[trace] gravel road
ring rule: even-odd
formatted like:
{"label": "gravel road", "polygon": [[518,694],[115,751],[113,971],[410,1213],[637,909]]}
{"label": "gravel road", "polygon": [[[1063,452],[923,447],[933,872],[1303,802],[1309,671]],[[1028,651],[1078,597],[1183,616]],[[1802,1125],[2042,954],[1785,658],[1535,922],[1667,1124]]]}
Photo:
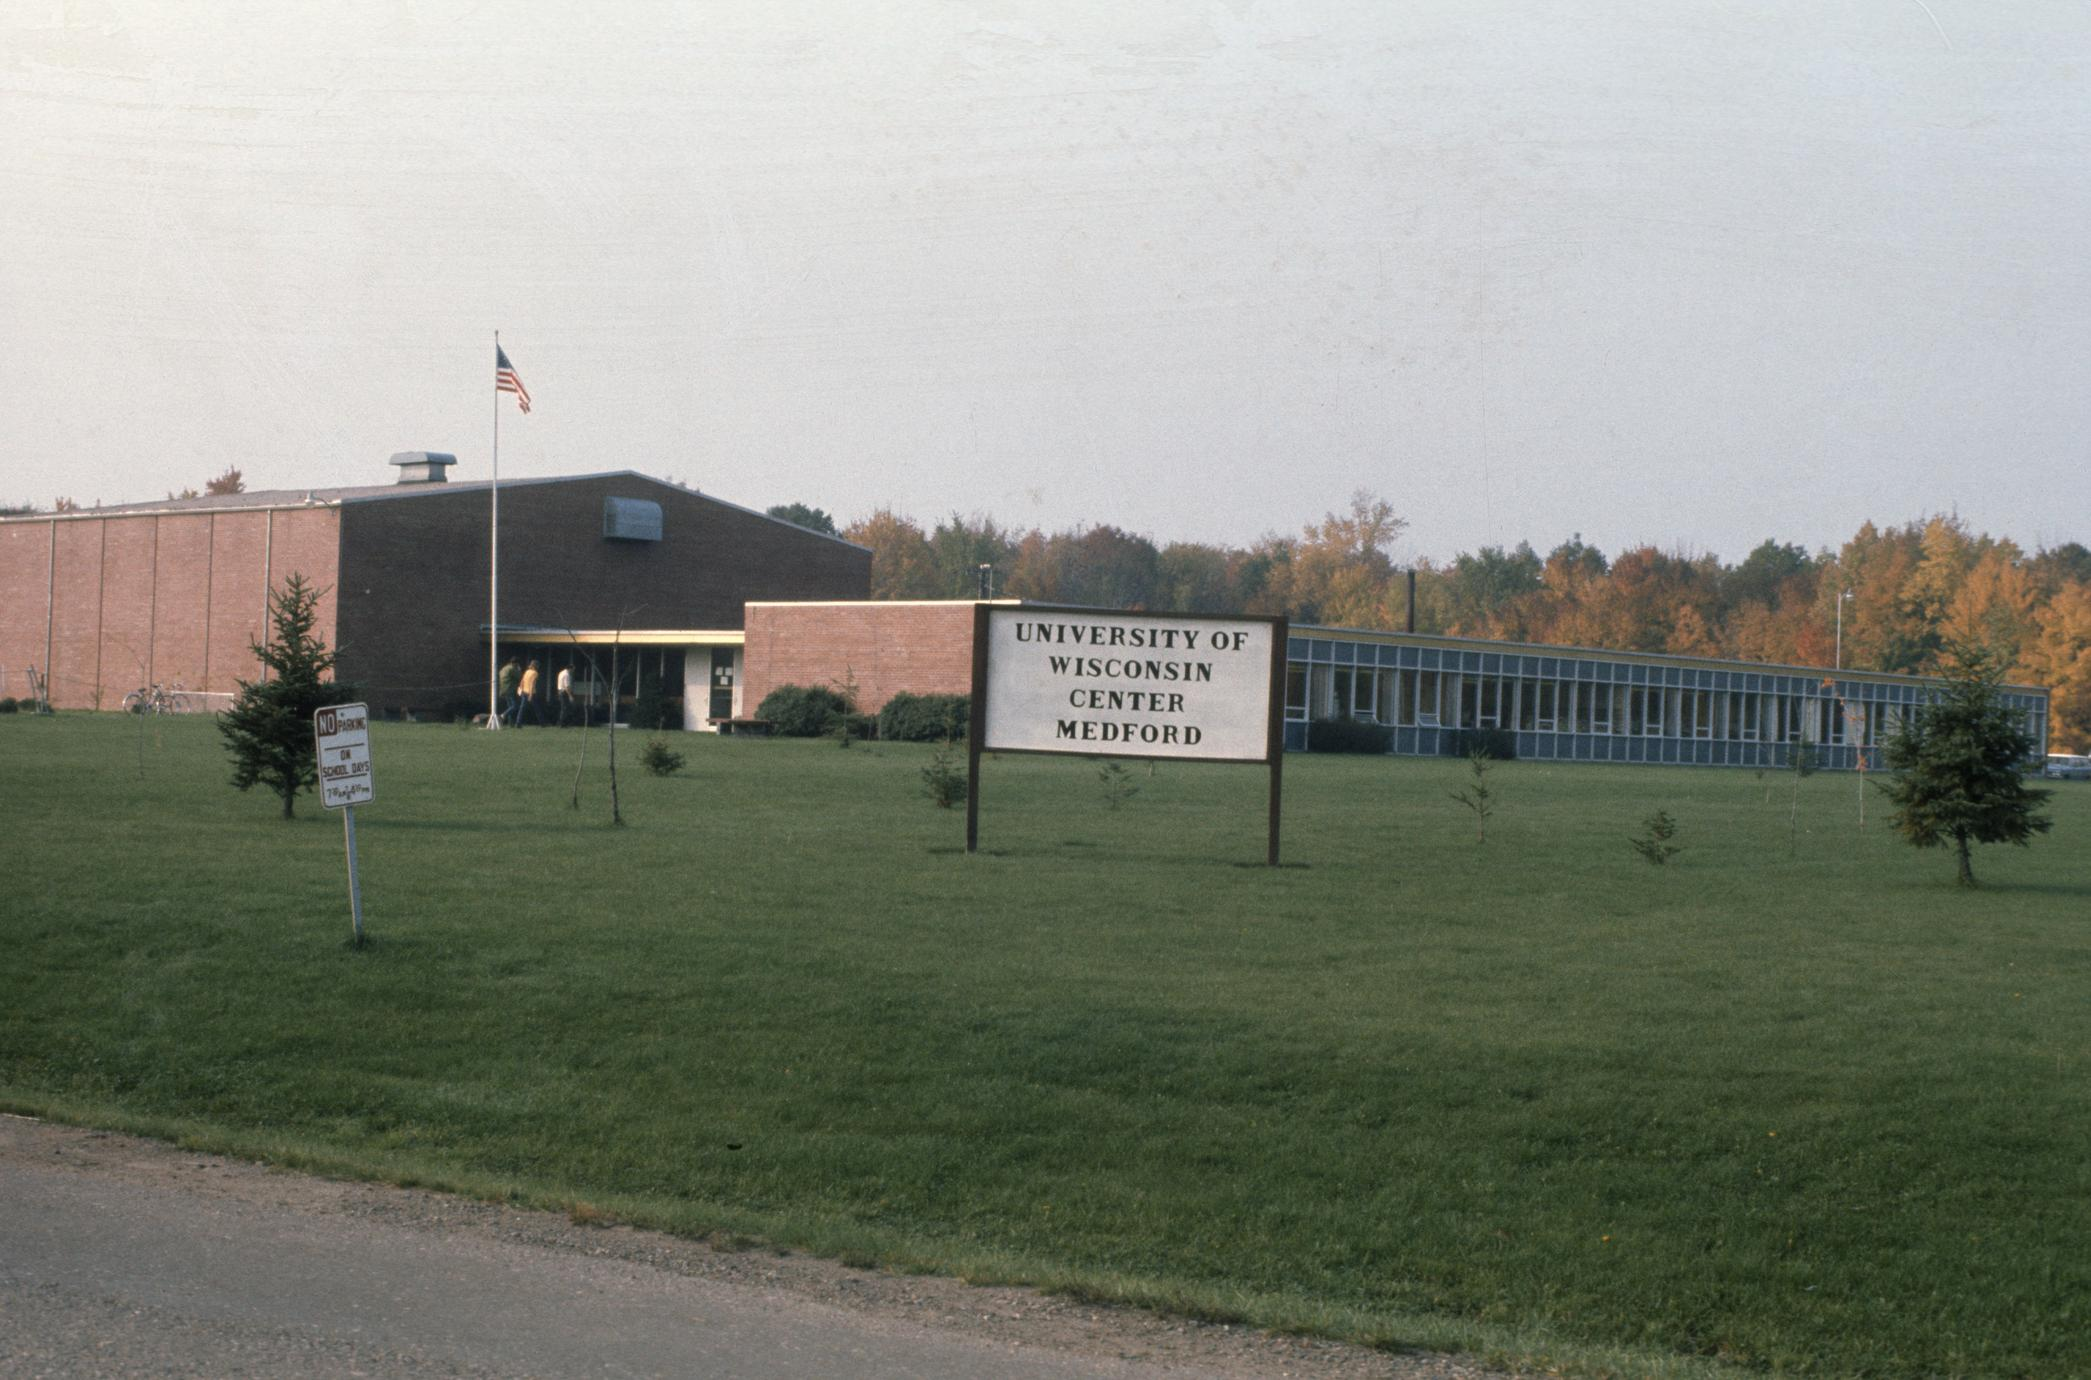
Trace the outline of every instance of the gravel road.
{"label": "gravel road", "polygon": [[822,1376],[1020,1380],[1299,1377],[1303,1380],[1510,1380],[1456,1358],[1425,1354],[1396,1355],[1080,1304],[1019,1289],[971,1287],[954,1280],[881,1274],[766,1250],[731,1252],[653,1232],[578,1225],[557,1214],[511,1209],[430,1193],[290,1174],[129,1137],[0,1115],[0,1376],[704,1376],[746,1380]]}

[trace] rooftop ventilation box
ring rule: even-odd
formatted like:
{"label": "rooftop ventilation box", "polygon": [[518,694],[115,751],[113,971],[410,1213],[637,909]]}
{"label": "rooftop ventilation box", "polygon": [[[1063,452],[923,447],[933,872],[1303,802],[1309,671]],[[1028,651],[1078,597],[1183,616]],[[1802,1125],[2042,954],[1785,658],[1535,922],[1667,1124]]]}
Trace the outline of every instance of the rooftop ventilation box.
{"label": "rooftop ventilation box", "polygon": [[662,540],[662,509],[659,503],[647,500],[606,496],[603,511],[603,538],[610,540],[656,542]]}

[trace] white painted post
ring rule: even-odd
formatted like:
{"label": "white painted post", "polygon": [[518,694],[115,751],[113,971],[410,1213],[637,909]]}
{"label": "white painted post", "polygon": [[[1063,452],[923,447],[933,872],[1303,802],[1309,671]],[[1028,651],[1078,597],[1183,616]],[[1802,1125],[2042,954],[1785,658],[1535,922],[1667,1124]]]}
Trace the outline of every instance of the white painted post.
{"label": "white painted post", "polygon": [[352,941],[354,946],[361,947],[363,943],[360,896],[353,806],[343,806],[349,887],[352,917]]}

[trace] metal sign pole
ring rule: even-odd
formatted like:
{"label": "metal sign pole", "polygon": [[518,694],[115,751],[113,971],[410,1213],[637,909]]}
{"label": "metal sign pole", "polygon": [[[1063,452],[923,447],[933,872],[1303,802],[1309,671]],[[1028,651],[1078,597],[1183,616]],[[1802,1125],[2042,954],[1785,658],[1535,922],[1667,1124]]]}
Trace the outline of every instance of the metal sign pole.
{"label": "metal sign pole", "polygon": [[1267,737],[1270,771],[1269,787],[1267,865],[1274,868],[1280,865],[1282,766],[1285,749],[1284,738],[1285,701],[1289,632],[1289,620],[1281,615],[1273,624]]}
{"label": "metal sign pole", "polygon": [[986,727],[989,605],[977,602],[974,608],[968,743],[968,786],[966,804],[966,850],[969,855],[977,851],[981,747]]}
{"label": "metal sign pole", "polygon": [[357,864],[357,855],[353,806],[343,806],[350,901],[352,914],[352,938],[354,946],[359,947],[363,944],[362,915]]}

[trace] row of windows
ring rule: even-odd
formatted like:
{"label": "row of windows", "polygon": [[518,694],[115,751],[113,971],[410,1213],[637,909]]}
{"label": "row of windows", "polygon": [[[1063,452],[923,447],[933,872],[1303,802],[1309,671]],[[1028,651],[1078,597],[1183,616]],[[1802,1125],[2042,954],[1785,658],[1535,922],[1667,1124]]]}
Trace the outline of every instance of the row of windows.
{"label": "row of windows", "polygon": [[[1433,670],[1445,673],[1505,679],[1532,679],[1812,695],[1820,689],[1821,677],[1702,667],[1672,666],[1402,645],[1355,643],[1296,637],[1289,640],[1288,662],[1356,666],[1366,669]],[[1857,681],[1840,683],[1837,690],[1848,699],[1863,698],[1902,703],[1917,703],[1925,697],[1921,686]]]}
{"label": "row of windows", "polygon": [[1435,671],[1292,663],[1288,668],[1286,714],[1293,720],[1346,718],[1405,727],[1487,728],[1755,742],[1795,742],[1874,745],[1898,732],[1913,709],[1909,705],[1851,703],[1829,696],[1480,676]]}

